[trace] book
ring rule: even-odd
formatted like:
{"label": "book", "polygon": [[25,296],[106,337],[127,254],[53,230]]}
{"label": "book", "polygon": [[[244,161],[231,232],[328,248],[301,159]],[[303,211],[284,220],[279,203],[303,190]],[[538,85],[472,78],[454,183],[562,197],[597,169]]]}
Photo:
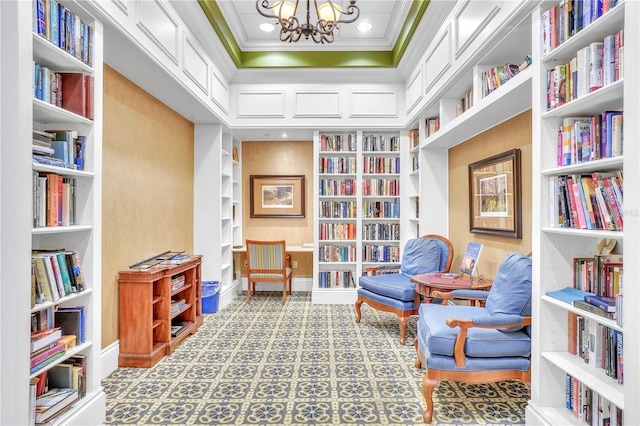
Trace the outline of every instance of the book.
{"label": "book", "polygon": [[55,314],[55,321],[56,327],[60,327],[64,335],[75,335],[77,339],[78,344],[84,343],[86,338],[85,331],[85,306],[80,306],[78,307],[59,307],[57,312]]}
{"label": "book", "polygon": [[62,94],[62,108],[75,113],[84,117],[87,117],[87,97],[89,96],[86,77],[84,73],[61,73],[62,79],[62,85],[63,89]]}
{"label": "book", "polygon": [[616,312],[609,312],[599,308],[596,306],[584,301],[578,300],[573,300],[573,306],[575,307],[602,317],[610,319],[616,319]]}
{"label": "book", "polygon": [[57,328],[53,328],[37,332],[31,333],[31,339],[30,352],[32,353],[37,351],[49,345],[58,341],[62,336],[62,332],[59,327],[55,327]]}
{"label": "book", "polygon": [[41,423],[45,422],[51,418],[56,414],[71,404],[78,400],[78,391],[73,389],[65,388],[53,388],[39,397],[36,398],[35,411],[35,419],[36,423]]}
{"label": "book", "polygon": [[48,384],[49,388],[69,388],[73,389],[73,364],[63,362],[51,368],[48,372]]}
{"label": "book", "polygon": [[616,305],[615,303],[615,299],[611,297],[602,296],[594,295],[584,295],[584,301],[607,312],[614,313]]}
{"label": "book", "polygon": [[585,291],[570,287],[566,287],[560,290],[550,291],[545,292],[546,295],[562,301],[566,303],[573,304],[573,301],[578,300],[584,300],[584,297],[588,295],[595,295]]}
{"label": "book", "polygon": [[48,359],[56,355],[61,352],[65,352],[67,346],[63,343],[58,342],[52,347],[42,352],[40,352],[30,357],[30,367],[32,368],[42,363]]}
{"label": "book", "polygon": [[472,276],[476,270],[478,261],[482,250],[483,245],[479,243],[469,242],[468,244],[460,266],[460,274],[466,274]]}

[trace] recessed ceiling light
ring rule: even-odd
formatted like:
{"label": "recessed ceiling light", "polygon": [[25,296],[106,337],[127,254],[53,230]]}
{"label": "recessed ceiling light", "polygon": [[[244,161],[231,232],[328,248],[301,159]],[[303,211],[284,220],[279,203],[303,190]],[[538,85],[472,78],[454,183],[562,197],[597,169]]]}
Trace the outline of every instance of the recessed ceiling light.
{"label": "recessed ceiling light", "polygon": [[361,23],[357,25],[357,28],[360,32],[365,33],[371,30],[372,28],[372,24],[368,22],[361,22]]}
{"label": "recessed ceiling light", "polygon": [[270,32],[274,31],[275,27],[273,24],[267,23],[263,23],[258,27],[264,32]]}

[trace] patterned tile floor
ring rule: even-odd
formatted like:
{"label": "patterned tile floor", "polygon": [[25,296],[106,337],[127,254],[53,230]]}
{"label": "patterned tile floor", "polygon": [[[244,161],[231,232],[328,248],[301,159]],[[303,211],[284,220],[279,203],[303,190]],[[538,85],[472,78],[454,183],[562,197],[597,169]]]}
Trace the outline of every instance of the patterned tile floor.
{"label": "patterned tile floor", "polygon": [[[119,368],[102,382],[108,397],[106,424],[158,424],[295,425],[422,425],[421,415],[425,405],[420,388],[423,371],[413,368],[416,357],[412,343],[415,332],[415,319],[409,322],[406,346],[398,344],[398,326],[394,315],[376,311],[364,304],[361,324],[355,324],[355,311],[353,305],[312,305],[310,293],[295,293],[283,307],[279,291],[257,294],[248,305],[241,295],[228,307],[214,314],[206,315],[204,324],[195,335],[189,337],[169,356],[150,369]],[[434,392],[434,424],[524,424],[524,410],[529,392],[523,384],[512,381],[489,385],[458,384],[443,381]]]}

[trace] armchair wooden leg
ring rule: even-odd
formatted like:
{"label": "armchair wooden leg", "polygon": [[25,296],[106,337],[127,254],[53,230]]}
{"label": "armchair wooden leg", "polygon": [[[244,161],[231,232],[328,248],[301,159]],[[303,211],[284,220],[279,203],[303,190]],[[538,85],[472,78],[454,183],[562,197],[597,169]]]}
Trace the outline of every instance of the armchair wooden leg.
{"label": "armchair wooden leg", "polygon": [[441,381],[438,379],[431,378],[426,374],[425,374],[422,385],[423,389],[423,393],[424,397],[427,407],[423,413],[423,421],[428,424],[432,423],[433,413],[433,402],[432,393],[435,387]]}
{"label": "armchair wooden leg", "polygon": [[363,301],[359,296],[356,302],[355,301],[356,319],[356,323],[360,323],[362,315],[361,312],[361,306],[363,303]]}
{"label": "armchair wooden leg", "polygon": [[283,305],[286,303],[287,291],[286,279],[283,283],[283,290],[282,303]]}
{"label": "armchair wooden leg", "polygon": [[417,360],[415,361],[414,366],[416,369],[420,369],[422,366],[421,358],[420,356],[418,344],[418,340],[417,336],[414,340],[414,347],[416,351]]}
{"label": "armchair wooden leg", "polygon": [[247,287],[247,303],[250,303],[252,294],[251,289],[252,283],[249,279]]}
{"label": "armchair wooden leg", "polygon": [[406,341],[406,328],[408,321],[408,317],[398,315],[397,320],[399,325],[400,333],[400,345],[404,345]]}

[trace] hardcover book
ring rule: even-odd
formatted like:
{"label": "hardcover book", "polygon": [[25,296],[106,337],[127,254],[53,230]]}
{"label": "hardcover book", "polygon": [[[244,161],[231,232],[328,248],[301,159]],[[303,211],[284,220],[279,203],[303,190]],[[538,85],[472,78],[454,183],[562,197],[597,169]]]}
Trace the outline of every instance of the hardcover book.
{"label": "hardcover book", "polygon": [[477,262],[479,258],[483,246],[479,243],[469,242],[462,260],[460,267],[460,274],[466,274],[472,277],[477,267]]}
{"label": "hardcover book", "polygon": [[594,295],[585,295],[584,300],[590,304],[599,308],[607,312],[615,312],[615,299],[610,297]]}

